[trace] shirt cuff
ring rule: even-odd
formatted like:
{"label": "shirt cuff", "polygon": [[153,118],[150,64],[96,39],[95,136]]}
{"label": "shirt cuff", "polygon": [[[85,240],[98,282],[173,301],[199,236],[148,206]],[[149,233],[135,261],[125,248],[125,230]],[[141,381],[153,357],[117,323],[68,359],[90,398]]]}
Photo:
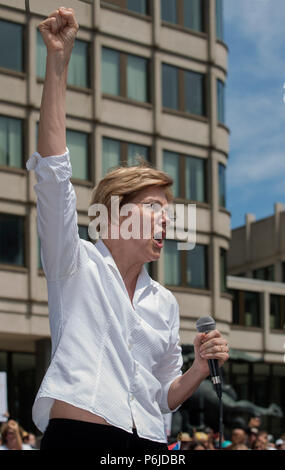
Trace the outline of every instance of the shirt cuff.
{"label": "shirt cuff", "polygon": [[35,170],[38,182],[45,180],[54,180],[59,183],[68,179],[72,176],[72,169],[70,159],[69,149],[66,146],[66,152],[61,155],[55,155],[44,157],[41,156],[38,152],[34,152],[30,157],[26,163],[26,167],[28,171]]}
{"label": "shirt cuff", "polygon": [[181,404],[179,405],[174,409],[173,410],[169,408],[168,401],[168,392],[171,385],[174,380],[182,375],[182,371],[181,374],[174,378],[170,381],[163,385],[162,390],[162,395],[160,401],[160,408],[163,414],[170,413],[172,413],[176,411],[180,408]]}

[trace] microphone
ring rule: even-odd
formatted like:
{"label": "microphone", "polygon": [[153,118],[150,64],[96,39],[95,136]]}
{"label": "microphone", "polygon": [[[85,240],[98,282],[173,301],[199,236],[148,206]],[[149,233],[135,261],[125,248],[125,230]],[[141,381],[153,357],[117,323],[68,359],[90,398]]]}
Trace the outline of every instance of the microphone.
{"label": "microphone", "polygon": [[[218,359],[209,359],[208,362],[212,382],[217,395],[220,400],[222,396],[222,391],[220,375],[218,363]],[[197,320],[196,324],[196,328],[199,333],[207,333],[210,331],[215,330],[216,326],[215,320],[212,317],[208,316],[206,317],[202,317]]]}

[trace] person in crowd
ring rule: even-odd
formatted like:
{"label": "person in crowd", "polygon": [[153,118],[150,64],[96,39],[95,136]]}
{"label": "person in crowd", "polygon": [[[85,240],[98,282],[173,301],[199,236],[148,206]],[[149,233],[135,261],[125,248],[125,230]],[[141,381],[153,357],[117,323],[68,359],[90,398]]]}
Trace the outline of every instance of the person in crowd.
{"label": "person in crowd", "polygon": [[247,433],[248,434],[247,443],[247,444],[250,449],[254,448],[253,447],[254,442],[255,442],[259,431],[258,428],[254,427],[250,427]]}
{"label": "person in crowd", "polygon": [[194,450],[207,450],[207,445],[206,447],[205,441],[199,441],[193,440],[189,447],[189,450],[193,451]]}
{"label": "person in crowd", "polygon": [[276,449],[279,450],[285,450],[285,441],[282,439],[280,438],[276,440],[275,445]]}
{"label": "person in crowd", "polygon": [[33,448],[28,444],[23,443],[23,432],[21,428],[18,423],[14,420],[10,420],[6,423],[3,423],[1,427],[2,445],[0,446],[0,450],[33,450]]}
{"label": "person in crowd", "polygon": [[236,443],[238,444],[234,444],[225,448],[225,450],[250,450],[246,444],[240,443]]}
{"label": "person in crowd", "polygon": [[[46,72],[41,103],[37,150],[26,163],[27,170],[35,170],[37,183],[34,187],[37,194],[38,230],[41,242],[41,258],[47,281],[52,343],[52,359],[35,400],[33,408],[33,419],[38,428],[44,433],[40,449],[91,449],[103,452],[113,450],[166,451],[167,446],[162,413],[173,412],[194,393],[200,384],[209,374],[208,359],[217,359],[221,367],[228,358],[229,346],[218,330],[197,334],[194,340],[195,359],[192,366],[183,375],[181,369],[183,361],[179,341],[179,307],[173,293],[149,277],[144,264],[159,259],[169,222],[169,204],[173,198],[171,191],[172,178],[164,172],[147,166],[120,167],[109,172],[92,191],[90,207],[104,207],[107,213],[100,221],[100,229],[105,227],[107,234],[95,243],[81,239],[78,232],[75,191],[70,180],[72,173],[69,151],[66,145],[66,123],[65,100],[69,61],[79,26],[72,8],[60,7],[38,26],[47,49]],[[135,228],[141,227],[141,231],[130,237],[121,234],[129,220],[126,210],[131,205]],[[120,213],[113,218],[111,207],[113,195],[118,203]],[[142,231],[146,225],[150,229],[147,237]],[[96,216],[92,214],[92,223]]]}
{"label": "person in crowd", "polygon": [[241,428],[236,428],[232,429],[231,437],[231,441],[232,443],[228,446],[225,448],[228,450],[233,450],[234,446],[235,447],[237,446],[235,445],[244,444],[245,446],[247,437],[245,430]]}

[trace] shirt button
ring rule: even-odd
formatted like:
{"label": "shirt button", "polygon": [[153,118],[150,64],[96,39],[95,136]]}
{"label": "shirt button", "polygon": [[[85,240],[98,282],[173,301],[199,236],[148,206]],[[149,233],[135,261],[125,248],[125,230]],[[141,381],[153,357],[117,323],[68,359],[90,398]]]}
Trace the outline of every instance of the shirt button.
{"label": "shirt button", "polygon": [[128,343],[128,349],[130,350],[132,347],[132,345],[129,341]]}
{"label": "shirt button", "polygon": [[132,401],[134,398],[133,394],[130,395],[130,400]]}

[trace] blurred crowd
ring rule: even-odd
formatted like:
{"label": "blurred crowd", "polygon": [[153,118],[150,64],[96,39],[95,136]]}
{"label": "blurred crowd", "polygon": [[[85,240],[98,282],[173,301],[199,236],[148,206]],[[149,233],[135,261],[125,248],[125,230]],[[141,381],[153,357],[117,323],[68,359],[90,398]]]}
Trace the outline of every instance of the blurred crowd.
{"label": "blurred crowd", "polygon": [[[259,417],[252,417],[247,426],[234,426],[231,431],[228,439],[222,438],[222,450],[285,450],[285,432],[279,436],[274,436],[261,428],[261,421]],[[209,428],[205,428],[203,432],[197,431],[193,427],[193,432],[189,433],[185,432],[180,432],[177,437],[177,441],[168,446],[169,450],[215,450],[219,448],[219,433],[215,434],[213,430]]]}
{"label": "blurred crowd", "polygon": [[[276,437],[261,428],[261,422],[259,417],[252,417],[246,427],[233,427],[230,434],[229,439],[222,438],[222,450],[285,450],[285,433]],[[25,431],[15,420],[10,419],[1,425],[0,446],[0,450],[39,450],[40,446],[40,437],[37,438],[34,433]],[[193,432],[189,433],[185,432],[180,432],[177,437],[177,441],[168,446],[169,450],[216,450],[219,446],[219,435],[214,433],[212,429],[206,428],[202,431],[197,431],[193,427]]]}

